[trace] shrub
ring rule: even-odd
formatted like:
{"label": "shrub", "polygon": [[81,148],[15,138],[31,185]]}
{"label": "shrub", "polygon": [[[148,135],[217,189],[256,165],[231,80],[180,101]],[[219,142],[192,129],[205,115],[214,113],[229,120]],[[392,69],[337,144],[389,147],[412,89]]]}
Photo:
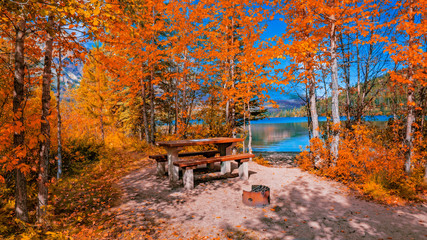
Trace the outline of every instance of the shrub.
{"label": "shrub", "polygon": [[[99,161],[102,154],[105,150],[104,145],[102,142],[89,138],[83,137],[85,138],[76,138],[67,140],[63,146],[62,151],[62,172],[66,175],[70,175],[74,174],[79,171],[87,165],[95,162]],[[50,168],[50,173],[52,177],[56,176],[57,166],[58,165],[54,165],[54,167]],[[57,153],[57,149],[52,149],[52,155],[52,159],[56,159]]]}
{"label": "shrub", "polygon": [[401,133],[402,123],[392,122],[388,129],[384,130],[380,130],[364,125],[354,125],[351,130],[345,129],[341,129],[341,139],[339,149],[339,158],[334,162],[327,147],[330,140],[311,139],[309,148],[297,156],[297,161],[302,169],[313,171],[317,174],[329,177],[338,180],[359,190],[376,200],[384,202],[392,203],[396,202],[396,197],[408,200],[419,200],[418,193],[422,192],[426,187],[423,179],[425,162],[427,157],[426,148],[426,142],[417,132],[414,136],[414,154],[412,160],[414,168],[412,173],[409,177],[404,171],[405,151],[402,141]]}

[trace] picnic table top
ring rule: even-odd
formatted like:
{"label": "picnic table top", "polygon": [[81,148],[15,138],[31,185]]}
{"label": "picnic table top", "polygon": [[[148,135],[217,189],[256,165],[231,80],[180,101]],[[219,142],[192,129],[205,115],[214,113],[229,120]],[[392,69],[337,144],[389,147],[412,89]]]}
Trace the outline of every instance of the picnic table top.
{"label": "picnic table top", "polygon": [[242,138],[238,138],[220,137],[216,137],[218,138],[198,139],[177,140],[175,141],[165,141],[157,142],[158,147],[159,146],[166,147],[178,147],[191,146],[198,145],[217,144],[226,143],[241,142],[245,140]]}

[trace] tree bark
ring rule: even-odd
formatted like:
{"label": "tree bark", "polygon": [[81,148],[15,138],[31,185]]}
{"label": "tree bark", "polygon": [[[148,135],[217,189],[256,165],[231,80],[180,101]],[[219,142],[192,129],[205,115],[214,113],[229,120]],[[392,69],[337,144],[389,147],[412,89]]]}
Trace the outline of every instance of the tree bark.
{"label": "tree bark", "polygon": [[46,209],[48,202],[48,173],[49,165],[50,139],[50,126],[48,118],[50,114],[50,101],[51,99],[50,92],[52,73],[52,65],[53,39],[53,27],[54,21],[53,16],[49,16],[47,26],[47,35],[44,64],[42,83],[42,101],[41,130],[42,137],[39,141],[40,149],[39,156],[40,154],[38,180],[38,196],[37,219],[38,223],[46,223]]}
{"label": "tree bark", "polygon": [[[408,105],[408,109],[406,125],[406,130],[404,144],[406,146],[405,161],[405,171],[408,175],[411,174],[412,170],[412,165],[411,161],[413,153],[413,125],[415,117],[414,116],[414,105],[413,107],[414,101],[414,93],[412,89],[413,87],[413,79],[411,74],[408,81],[412,82],[408,85],[408,95],[407,99]],[[413,71],[412,66],[410,66],[408,71],[411,72]]]}
{"label": "tree bark", "polygon": [[141,77],[140,82],[141,86],[142,102],[142,107],[143,123],[144,127],[145,137],[147,143],[150,143],[150,136],[149,131],[147,118],[146,103],[146,94],[145,83],[143,79]]}
{"label": "tree bark", "polygon": [[[316,83],[315,79],[312,74],[310,74],[309,83],[308,81],[309,87],[309,98],[308,100],[309,110],[311,121],[311,128],[312,138],[319,138],[319,126],[317,109],[316,96]],[[316,151],[312,153],[314,156],[314,166],[316,167],[320,167],[322,160],[319,155],[320,154]]]}
{"label": "tree bark", "polygon": [[325,95],[323,96],[327,96],[325,98],[325,110],[324,108],[326,119],[326,129],[325,133],[327,140],[330,136],[330,118],[329,109],[328,90],[326,79],[327,75],[328,75],[325,68],[322,67],[322,79],[324,87]]}
{"label": "tree bark", "polygon": [[183,87],[182,92],[181,113],[181,122],[180,120],[181,133],[185,139],[187,128],[188,111],[187,107],[188,103],[187,102],[187,80],[188,82],[187,75],[187,51],[184,50],[183,54],[184,58],[183,57],[182,72],[182,78]]}
{"label": "tree bark", "polygon": [[307,116],[308,129],[308,133],[309,139],[310,141],[312,138],[312,130],[313,128],[311,114],[310,110],[311,110],[310,100],[310,96],[309,89],[310,83],[307,83],[305,89],[306,92],[304,101],[307,105],[305,108]]}
{"label": "tree bark", "polygon": [[250,104],[250,100],[248,100],[247,109],[248,107],[248,133],[249,137],[248,142],[248,153],[252,154],[252,137],[251,120]]}
{"label": "tree bark", "polygon": [[155,128],[156,130],[155,124],[155,120],[154,115],[155,117],[154,99],[155,95],[153,83],[154,79],[154,70],[152,65],[151,70],[151,74],[150,83],[150,124],[151,128],[150,143],[153,144],[155,143]]}
{"label": "tree bark", "polygon": [[343,34],[340,34],[340,46],[343,57],[343,64],[342,68],[344,72],[344,76],[346,87],[346,92],[345,90],[346,96],[346,128],[350,130],[351,124],[351,109],[350,88],[350,56],[349,58],[350,52],[350,47],[348,42],[347,45],[347,53],[346,51],[343,40]]}
{"label": "tree bark", "polygon": [[333,139],[331,145],[331,151],[333,160],[333,164],[336,164],[338,157],[339,133],[340,134],[339,128],[340,126],[339,103],[338,94],[339,96],[338,81],[338,75],[337,52],[337,39],[335,21],[335,15],[331,15],[330,20],[331,20],[330,37],[330,44],[331,66],[331,74],[332,96],[332,108],[333,130]]}
{"label": "tree bark", "polygon": [[319,138],[319,126],[317,109],[316,100],[315,84],[315,80],[312,76],[309,80],[309,98],[310,112],[312,124],[312,137],[315,138]]}
{"label": "tree bark", "polygon": [[[25,133],[24,128],[23,106],[24,94],[25,61],[24,56],[25,52],[24,46],[26,26],[25,20],[20,20],[15,29],[16,34],[15,45],[15,59],[14,82],[13,102],[14,124],[15,129],[13,139],[13,146],[16,151],[23,150],[24,146]],[[15,208],[16,217],[24,222],[28,222],[27,193],[27,182],[24,173],[17,167],[16,172]],[[26,157],[18,159],[18,165],[26,162]]]}
{"label": "tree bark", "polygon": [[246,153],[246,144],[245,146],[246,142],[246,103],[247,102],[243,101],[243,129],[245,134],[244,135],[243,145],[242,150],[243,153]]}
{"label": "tree bark", "polygon": [[[361,92],[361,88],[360,84],[361,80],[361,68],[360,57],[360,53],[359,44],[356,44],[357,70],[357,111],[355,119],[355,120],[359,125],[361,122],[361,114],[359,108],[363,105],[362,101]],[[359,39],[359,34],[357,34],[357,39]]]}
{"label": "tree bark", "polygon": [[[151,129],[150,134],[150,144],[154,145],[155,141],[155,131],[154,106],[154,97],[155,99],[154,92],[154,88],[153,84],[154,80],[154,62],[152,58],[150,58],[150,65],[151,63],[150,70],[150,79],[149,83],[150,97],[150,125]],[[152,11],[152,25],[154,28],[155,22],[155,7],[153,4]],[[154,42],[155,36],[155,32],[153,32],[151,40],[151,45],[155,45],[155,40]]]}
{"label": "tree bark", "polygon": [[[57,135],[58,147],[57,160],[58,164],[57,175],[57,179],[61,178],[62,174],[62,141],[61,143],[62,135],[62,123],[60,110],[61,96],[61,81],[60,79],[62,71],[62,55],[61,48],[59,48],[59,66],[57,72],[57,97],[56,102],[57,100],[57,107],[56,105],[57,111]],[[59,27],[59,33],[61,29]]]}
{"label": "tree bark", "polygon": [[178,128],[179,106],[178,99],[179,101],[178,95],[179,97],[179,91],[178,86],[179,82],[178,78],[175,79],[177,79],[176,83],[175,92],[175,122],[174,126],[175,124],[175,130],[174,130],[176,135],[178,135]]}
{"label": "tree bark", "polygon": [[[235,105],[234,96],[231,97],[230,103],[231,111],[230,122],[232,130],[232,137],[235,138],[236,138],[235,110]],[[235,59],[234,53],[231,57],[230,62],[230,76],[232,85],[232,89],[236,88],[235,87]],[[233,49],[234,45],[234,18],[232,18],[231,21],[231,46]]]}
{"label": "tree bark", "polygon": [[[406,148],[405,158],[405,171],[408,176],[412,173],[412,164],[411,160],[413,155],[413,124],[415,120],[414,112],[415,108],[414,96],[413,71],[413,66],[411,62],[409,62],[408,69],[408,81],[409,79],[407,102],[408,106],[407,113],[406,130],[404,144]],[[413,14],[413,10],[412,1],[410,1],[410,5],[408,13],[410,17],[412,22],[414,21]],[[413,36],[409,34],[409,42],[408,40],[409,49],[411,49],[414,41]]]}

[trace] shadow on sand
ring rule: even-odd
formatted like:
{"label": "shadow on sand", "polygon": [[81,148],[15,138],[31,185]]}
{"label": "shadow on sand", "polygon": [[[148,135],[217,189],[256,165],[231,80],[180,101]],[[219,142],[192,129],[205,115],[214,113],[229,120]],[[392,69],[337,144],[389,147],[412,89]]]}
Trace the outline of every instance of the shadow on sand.
{"label": "shadow on sand", "polygon": [[[261,173],[272,177],[261,184],[272,186],[271,204],[263,209],[245,206],[241,202],[242,189],[249,186],[249,182],[240,180],[236,172],[237,164],[233,164],[233,174],[221,177],[218,173],[203,169],[197,169],[195,176],[195,189],[188,191],[183,190],[182,186],[170,186],[167,177],[156,177],[154,168],[137,171],[124,178],[120,184],[124,192],[123,204],[119,207],[122,214],[117,215],[119,220],[137,227],[148,222],[166,226],[180,226],[189,225],[183,230],[175,232],[173,229],[167,239],[189,238],[191,230],[197,233],[206,225],[217,230],[211,234],[221,238],[242,239],[388,239],[427,239],[426,222],[426,205],[399,207],[389,207],[358,199],[343,192],[337,184],[294,169],[283,168],[277,169],[268,168],[251,163],[250,178],[261,177]],[[277,182],[286,177],[288,181],[282,188]],[[273,175],[273,169],[277,174]]]}

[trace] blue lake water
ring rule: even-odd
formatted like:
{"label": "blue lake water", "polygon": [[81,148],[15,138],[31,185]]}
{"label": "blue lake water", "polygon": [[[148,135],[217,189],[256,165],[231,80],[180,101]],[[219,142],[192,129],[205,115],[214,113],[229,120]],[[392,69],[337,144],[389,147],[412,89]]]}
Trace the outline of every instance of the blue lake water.
{"label": "blue lake water", "polygon": [[[309,144],[308,128],[307,117],[285,117],[283,118],[273,118],[260,120],[252,122],[252,138],[253,136],[252,147],[254,152],[299,152]],[[386,121],[391,117],[389,116],[374,116],[370,117],[366,117],[365,119],[379,126],[385,126]],[[319,117],[320,124],[326,121],[326,117]],[[340,119],[344,121],[346,117]]]}

